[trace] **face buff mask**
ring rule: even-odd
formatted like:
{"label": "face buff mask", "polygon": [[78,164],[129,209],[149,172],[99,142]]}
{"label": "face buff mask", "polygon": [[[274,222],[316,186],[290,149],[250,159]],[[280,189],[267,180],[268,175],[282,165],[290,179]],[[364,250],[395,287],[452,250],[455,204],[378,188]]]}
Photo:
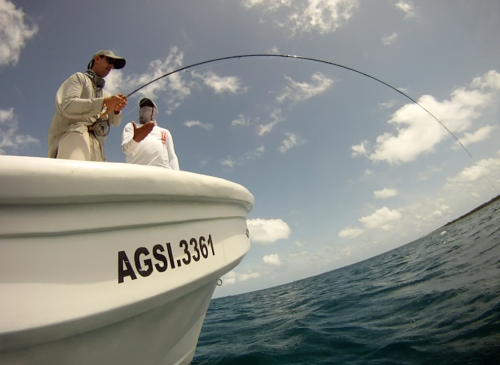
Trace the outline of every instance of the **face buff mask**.
{"label": "face buff mask", "polygon": [[150,106],[146,106],[139,109],[139,121],[142,125],[150,121],[156,121],[156,117],[158,113],[157,109]]}

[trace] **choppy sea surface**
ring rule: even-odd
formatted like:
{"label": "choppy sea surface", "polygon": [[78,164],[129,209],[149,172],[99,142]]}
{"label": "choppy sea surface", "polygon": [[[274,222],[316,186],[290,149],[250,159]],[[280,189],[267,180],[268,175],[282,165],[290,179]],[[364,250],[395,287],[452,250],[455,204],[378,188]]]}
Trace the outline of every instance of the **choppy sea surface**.
{"label": "choppy sea surface", "polygon": [[371,259],[317,276],[277,287],[245,294],[212,300],[204,323],[192,365],[213,364],[361,364],[371,365],[394,364],[500,364],[500,199],[484,208],[423,238]]}

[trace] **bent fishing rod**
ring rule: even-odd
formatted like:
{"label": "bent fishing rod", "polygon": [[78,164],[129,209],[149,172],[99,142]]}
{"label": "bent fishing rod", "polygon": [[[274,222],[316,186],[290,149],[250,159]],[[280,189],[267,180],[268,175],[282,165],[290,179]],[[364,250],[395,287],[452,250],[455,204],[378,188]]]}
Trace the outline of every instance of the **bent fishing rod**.
{"label": "bent fishing rod", "polygon": [[183,67],[167,73],[152,80],[136,89],[126,96],[127,98],[144,88],[161,79],[176,73],[205,64],[218,62],[228,60],[250,58],[254,58],[273,57],[294,59],[303,60],[327,64],[345,69],[362,75],[372,79],[396,91],[417,105],[425,111],[448,131],[466,151],[472,159],[471,154],[454,134],[436,117],[429,111],[410,96],[393,86],[373,76],[355,69],[339,64],[323,60],[313,58],[294,55],[282,54],[248,54],[244,55],[230,56],[218,58],[196,63],[188,66]]}
{"label": "bent fishing rod", "polygon": [[[474,164],[481,169],[468,150],[454,134],[435,116],[423,106],[407,94],[393,86],[377,78],[366,73],[347,66],[332,62],[319,59],[287,54],[246,54],[244,55],[240,55],[217,58],[188,65],[167,73],[152,80],[143,85],[126,95],[127,98],[144,88],[161,79],[182,71],[202,65],[212,63],[229,60],[251,58],[281,58],[302,60],[316,62],[338,67],[351,71],[374,80],[392,89],[405,97],[418,106],[431,116],[435,120],[454,138],[470,157]],[[494,190],[496,190],[490,180],[484,175]]]}

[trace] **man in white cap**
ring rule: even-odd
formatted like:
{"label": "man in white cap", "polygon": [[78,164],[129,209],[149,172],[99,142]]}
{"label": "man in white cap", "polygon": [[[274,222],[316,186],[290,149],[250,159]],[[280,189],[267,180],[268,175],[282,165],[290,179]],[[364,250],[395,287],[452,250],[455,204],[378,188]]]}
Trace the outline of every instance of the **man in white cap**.
{"label": "man in white cap", "polygon": [[127,104],[127,98],[122,94],[112,95],[103,89],[105,84],[105,78],[112,69],[122,69],[126,63],[126,59],[116,56],[111,50],[103,50],[96,53],[89,62],[86,73],[78,72],[69,77],[60,87],[55,97],[56,110],[48,134],[48,156],[52,158],[91,161],[105,161],[104,147],[105,137],[109,132],[110,126],[116,126],[120,124],[122,116],[121,111]]}
{"label": "man in white cap", "polygon": [[147,98],[142,98],[139,103],[139,121],[142,126],[138,128],[134,120],[125,126],[122,136],[122,150],[126,155],[126,162],[128,163],[161,167],[174,170],[179,170],[179,163],[175,152],[173,140],[171,134],[167,129],[159,127],[156,122],[158,111],[156,104],[151,100]]}

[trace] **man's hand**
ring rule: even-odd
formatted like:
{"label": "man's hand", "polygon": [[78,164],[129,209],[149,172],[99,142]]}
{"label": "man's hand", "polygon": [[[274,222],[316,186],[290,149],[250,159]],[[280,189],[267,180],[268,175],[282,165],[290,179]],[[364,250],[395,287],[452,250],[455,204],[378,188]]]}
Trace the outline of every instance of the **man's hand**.
{"label": "man's hand", "polygon": [[121,94],[114,95],[110,97],[104,99],[104,105],[110,110],[117,112],[121,111],[127,104],[127,100],[126,96],[120,93]]}
{"label": "man's hand", "polygon": [[155,125],[155,123],[150,121],[138,128],[136,124],[133,120],[132,122],[134,129],[134,135],[133,139],[137,142],[140,142],[147,137],[147,135],[151,132]]}

